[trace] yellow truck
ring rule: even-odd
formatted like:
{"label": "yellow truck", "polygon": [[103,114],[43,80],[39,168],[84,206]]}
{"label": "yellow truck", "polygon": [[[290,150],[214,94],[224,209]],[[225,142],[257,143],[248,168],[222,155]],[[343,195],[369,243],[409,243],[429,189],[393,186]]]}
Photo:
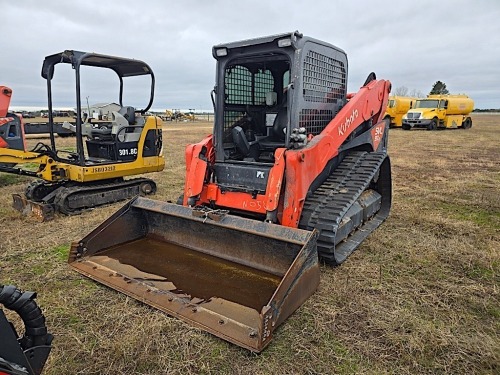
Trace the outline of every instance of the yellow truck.
{"label": "yellow truck", "polygon": [[384,118],[390,120],[390,127],[402,127],[402,118],[413,105],[417,99],[412,97],[396,96],[390,96],[388,104]]}
{"label": "yellow truck", "polygon": [[424,99],[417,99],[413,108],[408,111],[402,118],[402,127],[405,131],[414,128],[425,128],[428,130],[435,130],[439,128],[459,128],[468,129],[472,127],[472,121],[470,114],[474,107],[474,101],[466,95],[429,95]]}

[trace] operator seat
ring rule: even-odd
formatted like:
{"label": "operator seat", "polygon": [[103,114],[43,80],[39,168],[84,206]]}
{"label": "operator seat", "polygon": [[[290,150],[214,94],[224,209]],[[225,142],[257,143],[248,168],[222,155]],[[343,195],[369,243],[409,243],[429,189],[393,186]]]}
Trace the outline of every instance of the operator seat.
{"label": "operator seat", "polygon": [[283,100],[274,119],[272,128],[270,129],[269,136],[259,141],[260,147],[264,150],[274,150],[279,147],[284,147],[286,142],[286,138],[287,136],[286,132],[288,121],[288,110],[287,106],[286,95],[285,95]]}
{"label": "operator seat", "polygon": [[[137,134],[131,135],[137,131],[127,132],[126,130],[128,126],[135,124],[136,120],[134,107],[129,106],[125,106],[116,111],[111,112],[111,128],[105,125],[98,128],[93,128],[86,126],[82,129],[82,134],[89,134],[91,138],[95,140],[108,141],[117,140],[120,142],[135,141],[139,139],[140,133],[138,137]],[[87,133],[83,133],[84,130]]]}
{"label": "operator seat", "polygon": [[280,141],[284,142],[286,138],[286,131],[288,119],[287,114],[287,106],[282,106],[278,111],[273,123],[272,132],[271,136],[274,141]]}
{"label": "operator seat", "polygon": [[129,125],[129,121],[120,113],[114,110],[111,114],[112,127],[111,132],[115,139],[121,142],[125,141],[125,131],[126,129]]}
{"label": "operator seat", "polygon": [[235,126],[231,131],[233,142],[238,150],[243,156],[245,161],[255,161],[258,156],[258,145],[257,147],[258,142],[255,140],[248,140],[245,132],[241,126]]}
{"label": "operator seat", "polygon": [[135,122],[135,113],[133,107],[125,107],[118,111],[112,111],[112,121],[113,125],[111,131],[111,133],[118,142],[137,142],[140,138],[142,132],[143,126],[141,125],[133,125]]}
{"label": "operator seat", "polygon": [[117,112],[120,114],[127,120],[130,125],[131,125],[135,124],[136,120],[135,115],[135,110],[133,107],[129,106],[124,106]]}

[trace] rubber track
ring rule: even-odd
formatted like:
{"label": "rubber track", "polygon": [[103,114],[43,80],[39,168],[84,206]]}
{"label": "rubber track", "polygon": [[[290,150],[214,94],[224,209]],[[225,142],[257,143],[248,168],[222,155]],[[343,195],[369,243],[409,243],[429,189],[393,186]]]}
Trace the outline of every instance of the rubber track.
{"label": "rubber track", "polygon": [[51,183],[38,179],[31,182],[26,186],[25,191],[25,195],[27,199],[36,202],[42,202],[47,203],[47,196],[52,193],[59,188],[64,185],[64,182],[57,182]]}
{"label": "rubber track", "polygon": [[[348,210],[368,187],[380,168],[387,155],[385,152],[353,152],[346,156],[343,160],[324,182],[311,196],[307,198],[303,208],[303,212],[299,227],[303,229],[311,230],[315,228],[321,232],[318,241],[318,252],[321,259],[330,264],[338,264],[344,261],[355,249],[361,241],[356,243],[352,242],[342,250],[342,243],[335,247],[339,241],[336,237],[336,233],[343,218]],[[362,235],[362,240],[382,222],[388,214],[388,210],[384,210],[382,219],[375,214],[375,218],[362,225],[360,229],[368,229],[369,232]],[[376,225],[368,225],[376,218]]]}
{"label": "rubber track", "polygon": [[[61,187],[54,200],[54,204],[57,211],[68,215],[77,214],[87,209],[101,205],[113,203],[122,200],[128,199],[138,195],[145,195],[145,193],[141,192],[140,185],[144,183],[149,183],[153,188],[151,193],[156,192],[156,185],[153,180],[145,178],[128,179],[118,183],[117,182],[87,186],[83,186]],[[102,201],[97,204],[93,203],[93,198]],[[103,199],[106,195],[106,199],[103,203]]]}

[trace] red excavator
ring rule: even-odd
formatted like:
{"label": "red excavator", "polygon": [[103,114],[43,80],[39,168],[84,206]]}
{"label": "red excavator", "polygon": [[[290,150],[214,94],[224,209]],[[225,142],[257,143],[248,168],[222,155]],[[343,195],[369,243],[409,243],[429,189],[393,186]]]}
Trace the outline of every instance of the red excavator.
{"label": "red excavator", "polygon": [[388,215],[391,203],[391,169],[387,153],[388,123],[383,120],[391,85],[389,81],[379,80],[372,73],[357,93],[349,95],[346,90],[348,64],[345,52],[327,43],[294,32],[213,46],[213,55],[217,62],[216,84],[212,94],[215,111],[214,132],[201,141],[186,148],[186,175],[184,192],[177,205],[137,197],[84,238],[72,245],[69,262],[79,272],[250,350],[259,352],[268,344],[275,329],[316,290],[319,282],[318,257],[328,264],[341,264]]}

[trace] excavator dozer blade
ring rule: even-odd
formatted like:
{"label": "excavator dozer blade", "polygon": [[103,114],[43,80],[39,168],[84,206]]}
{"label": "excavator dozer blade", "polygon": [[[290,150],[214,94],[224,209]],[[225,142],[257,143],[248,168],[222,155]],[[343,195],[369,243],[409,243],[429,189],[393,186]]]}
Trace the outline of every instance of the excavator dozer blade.
{"label": "excavator dozer blade", "polygon": [[19,194],[13,194],[13,208],[20,212],[22,214],[27,216],[30,215],[40,222],[49,221],[54,219],[54,210],[53,205],[41,202],[36,202],[29,200],[23,196]]}
{"label": "excavator dozer blade", "polygon": [[306,231],[233,216],[216,211],[201,211],[178,205],[138,197],[127,204],[80,241],[72,244],[69,259],[69,265],[78,272],[235,344],[255,352],[261,352],[270,341],[274,330],[304,302],[316,289],[319,283],[319,269],[316,245],[318,231]]}

